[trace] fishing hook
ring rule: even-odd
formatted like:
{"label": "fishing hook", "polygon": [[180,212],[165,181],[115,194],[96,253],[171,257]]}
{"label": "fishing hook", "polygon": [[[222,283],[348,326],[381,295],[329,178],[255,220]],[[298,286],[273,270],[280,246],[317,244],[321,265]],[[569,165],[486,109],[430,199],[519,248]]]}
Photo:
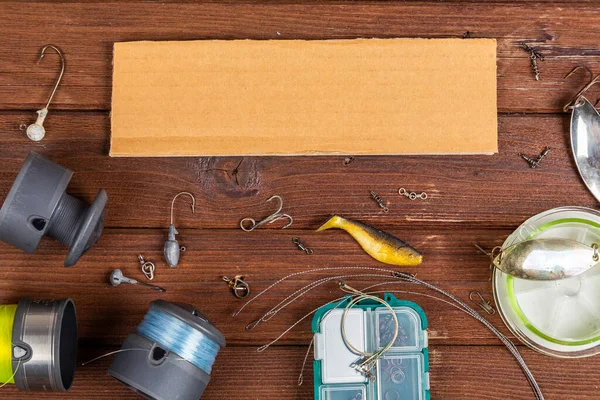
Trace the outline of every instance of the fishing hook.
{"label": "fishing hook", "polygon": [[600,81],[600,75],[593,76],[592,71],[588,67],[582,66],[577,66],[571,70],[567,75],[563,78],[566,79],[575,73],[578,69],[585,69],[589,73],[591,77],[589,82],[577,93],[573,100],[564,106],[563,111],[566,112],[570,109],[572,109],[583,104],[582,98],[584,93],[588,91],[591,87]]}
{"label": "fishing hook", "polygon": [[[269,216],[258,222],[253,219],[248,217],[241,220],[240,225],[241,229],[247,232],[249,232],[266,223],[273,223],[280,219],[285,218],[289,219],[289,223],[282,228],[282,230],[292,225],[294,219],[288,214],[282,213],[283,206],[283,202],[282,198],[278,195],[273,195],[266,201],[269,202],[275,199],[279,199],[279,207],[277,211]],[[243,226],[248,222],[249,227]]]}
{"label": "fishing hook", "polygon": [[34,141],[39,141],[45,137],[45,129],[43,125],[48,113],[49,106],[52,101],[64,74],[65,68],[65,60],[61,51],[55,45],[48,44],[42,48],[37,63],[41,61],[45,55],[46,48],[51,48],[59,55],[61,62],[61,70],[53,89],[49,97],[46,105],[43,109],[36,111],[38,115],[36,122],[28,126],[26,132],[29,138]]}
{"label": "fishing hook", "polygon": [[192,213],[195,214],[195,209],[196,201],[194,195],[188,192],[180,192],[172,199],[170,211],[170,222],[169,229],[168,238],[165,242],[164,247],[164,256],[166,261],[169,266],[173,268],[177,266],[179,261],[180,254],[185,248],[180,246],[176,238],[179,233],[174,225],[174,204],[176,199],[181,195],[185,195],[189,196],[192,200],[192,206],[191,204]]}
{"label": "fishing hook", "polygon": [[186,192],[179,192],[173,199],[171,205],[170,220],[170,224],[173,225],[173,221],[174,205],[176,199],[181,195],[188,195],[192,199],[192,203],[191,207],[193,215],[195,212],[195,208],[196,202],[195,198],[192,193]]}

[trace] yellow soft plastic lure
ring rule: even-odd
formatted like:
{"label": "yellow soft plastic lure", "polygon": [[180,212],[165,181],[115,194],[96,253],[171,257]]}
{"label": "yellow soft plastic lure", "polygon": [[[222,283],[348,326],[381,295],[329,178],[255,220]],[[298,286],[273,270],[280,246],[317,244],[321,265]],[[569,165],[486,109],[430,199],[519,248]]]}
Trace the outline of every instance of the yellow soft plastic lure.
{"label": "yellow soft plastic lure", "polygon": [[370,256],[383,263],[401,266],[416,266],[421,264],[422,260],[422,254],[408,244],[397,238],[389,234],[364,223],[347,219],[334,215],[330,219],[317,229],[317,232],[329,229],[335,228],[344,230],[349,233]]}

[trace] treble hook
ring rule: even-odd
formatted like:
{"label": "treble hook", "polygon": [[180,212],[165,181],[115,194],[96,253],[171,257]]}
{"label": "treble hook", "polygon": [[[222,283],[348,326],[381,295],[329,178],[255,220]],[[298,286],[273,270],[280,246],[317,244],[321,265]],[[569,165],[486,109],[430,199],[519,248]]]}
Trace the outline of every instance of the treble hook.
{"label": "treble hook", "polygon": [[61,51],[55,45],[48,44],[41,49],[41,52],[37,62],[38,64],[44,57],[46,49],[50,48],[57,52],[61,60],[61,70],[47,103],[43,109],[36,111],[38,115],[36,122],[33,124],[29,125],[26,131],[28,137],[34,141],[39,141],[45,137],[45,129],[43,124],[48,113],[48,109],[62,79],[65,69],[65,60]]}
{"label": "treble hook", "polygon": [[175,227],[173,220],[174,204],[176,199],[181,195],[188,195],[192,200],[192,213],[195,213],[195,203],[196,205],[195,197],[191,193],[187,192],[179,192],[173,199],[171,203],[170,216],[170,222],[169,229],[168,238],[165,242],[164,247],[164,256],[167,263],[171,268],[177,267],[179,261],[180,253],[185,248],[180,247],[176,237],[179,233]]}
{"label": "treble hook", "polygon": [[[278,198],[279,202],[279,207],[277,211],[269,216],[258,222],[253,219],[248,217],[241,220],[240,225],[241,229],[247,232],[249,232],[266,223],[273,223],[281,219],[288,218],[290,222],[281,229],[284,229],[292,225],[293,219],[289,214],[281,213],[283,206],[283,201],[281,197],[277,195],[273,195],[266,201],[268,202]],[[249,227],[243,226],[246,224],[247,226],[249,222]]]}
{"label": "treble hook", "polygon": [[584,93],[588,91],[591,87],[600,81],[600,74],[594,77],[592,71],[588,67],[584,66],[576,66],[566,75],[564,79],[566,79],[575,73],[578,69],[585,69],[590,75],[590,80],[576,95],[573,100],[564,106],[563,111],[566,112],[570,109],[583,105],[584,101],[582,99]]}

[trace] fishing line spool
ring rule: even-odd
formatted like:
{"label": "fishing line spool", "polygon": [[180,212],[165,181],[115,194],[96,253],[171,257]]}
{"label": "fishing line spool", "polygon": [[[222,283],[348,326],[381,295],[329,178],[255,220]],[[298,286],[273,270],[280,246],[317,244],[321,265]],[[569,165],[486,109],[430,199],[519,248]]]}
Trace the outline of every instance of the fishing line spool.
{"label": "fishing line spool", "polygon": [[14,383],[19,391],[67,392],[72,384],[77,360],[77,320],[75,307],[72,299],[54,300],[33,300],[24,298],[16,305],[0,305],[0,386]]}
{"label": "fishing line spool", "polygon": [[191,305],[170,302],[161,300],[151,302],[148,312],[134,334],[127,337],[107,373],[133,390],[152,400],[199,400],[209,382],[211,369],[219,350],[225,346],[225,337],[201,312]]}
{"label": "fishing line spool", "polygon": [[68,246],[69,251],[64,262],[65,267],[74,266],[81,256],[97,242],[103,230],[104,222],[104,210],[107,200],[107,195],[104,189],[99,190],[92,204],[88,206],[85,202],[65,192],[74,172],[51,161],[34,152],[30,152],[21,169],[0,210],[0,240],[29,253],[35,252],[43,236],[47,235]]}

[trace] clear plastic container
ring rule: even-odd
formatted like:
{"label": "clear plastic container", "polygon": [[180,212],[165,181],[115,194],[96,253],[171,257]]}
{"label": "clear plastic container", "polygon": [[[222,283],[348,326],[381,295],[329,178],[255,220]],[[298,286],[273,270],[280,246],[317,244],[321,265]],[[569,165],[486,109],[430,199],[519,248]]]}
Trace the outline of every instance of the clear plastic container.
{"label": "clear plastic container", "polygon": [[[600,281],[600,267],[596,266],[584,273],[571,278],[555,281],[533,281],[514,278],[495,269],[493,280],[494,297],[502,318],[513,334],[530,347],[544,354],[560,357],[584,357],[600,353],[600,293],[598,289]],[[563,238],[576,240],[589,245],[600,242],[600,213],[594,210],[581,207],[562,207],[547,211],[530,218],[506,239],[503,248],[522,241],[535,238]]]}
{"label": "clear plastic container", "polygon": [[419,400],[423,399],[424,391],[429,389],[429,383],[424,381],[428,375],[423,372],[423,354],[406,354],[408,355],[386,356],[378,361],[378,370],[377,380],[379,400],[399,400],[404,399]]}
{"label": "clear plastic container", "polygon": [[336,385],[334,386],[321,386],[321,400],[366,400],[366,387],[363,385]]}
{"label": "clear plastic container", "polygon": [[[394,307],[393,309],[396,315],[398,322],[398,334],[390,351],[399,352],[419,352],[424,346],[424,331],[421,327],[421,320],[419,315],[414,309],[407,307]],[[395,323],[391,312],[386,308],[378,308],[375,312],[375,339],[379,350],[388,345],[392,338],[395,331]]]}
{"label": "clear plastic container", "polygon": [[[323,318],[321,324],[321,334],[315,340],[315,359],[322,360],[322,382],[327,384],[338,383],[356,383],[365,382],[366,378],[352,366],[360,357],[347,347],[342,337],[341,324],[344,309],[332,309]],[[345,319],[346,337],[354,347],[361,351],[366,351],[366,335],[365,314],[363,310],[357,308],[349,310]]]}

